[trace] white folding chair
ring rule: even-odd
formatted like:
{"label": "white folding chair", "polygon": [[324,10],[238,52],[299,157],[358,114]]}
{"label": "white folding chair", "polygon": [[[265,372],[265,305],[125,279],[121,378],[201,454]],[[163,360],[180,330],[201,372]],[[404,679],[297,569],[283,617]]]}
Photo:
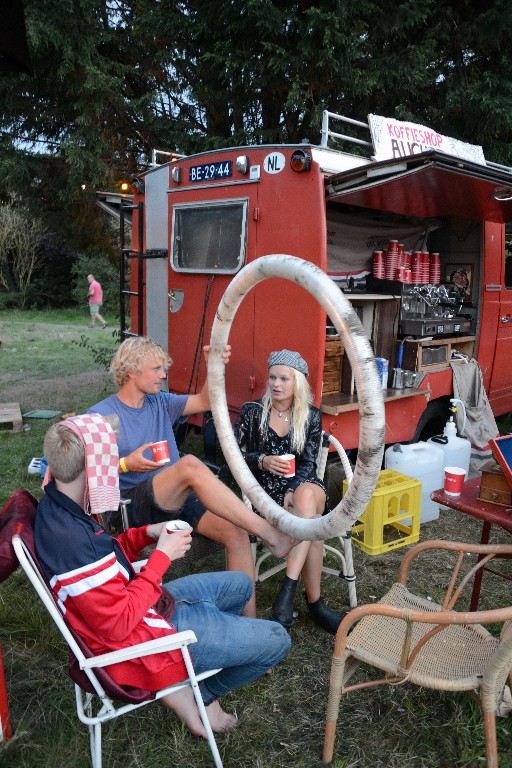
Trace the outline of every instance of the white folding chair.
{"label": "white folding chair", "polygon": [[[221,671],[214,669],[196,675],[187,645],[197,641],[194,632],[186,631],[97,656],[92,655],[87,647],[69,626],[58,606],[35,556],[31,526],[24,526],[22,532],[13,536],[12,543],[19,562],[75,657],[78,667],[77,674],[84,677],[85,690],[75,681],[75,693],[78,719],[89,728],[92,768],[102,768],[102,724],[131,711],[175,692],[187,686],[191,686],[206,734],[216,768],[222,768],[222,763],[198,685],[199,681]],[[126,690],[114,682],[104,667],[130,659],[171,650],[180,650],[188,673],[188,679],[154,693],[150,692]]]}
{"label": "white folding chair", "polygon": [[[351,537],[351,533],[349,529],[345,534],[339,537],[340,549],[324,542],[324,563],[322,573],[338,576],[347,583],[350,608],[357,606],[356,579],[353,564]],[[347,454],[339,441],[327,432],[323,432],[322,440],[317,459],[317,478],[324,479],[330,444],[335,448],[341,461],[348,483],[352,482],[353,472]],[[258,540],[252,542],[252,548],[255,565],[255,578],[257,583],[262,582],[286,568],[286,559],[262,571],[262,566],[268,558],[273,557],[269,549],[264,546],[262,550],[258,550]],[[326,554],[330,554],[339,559],[341,566],[341,571],[325,564]],[[246,496],[242,494],[244,501],[248,507],[252,509],[252,505]]]}

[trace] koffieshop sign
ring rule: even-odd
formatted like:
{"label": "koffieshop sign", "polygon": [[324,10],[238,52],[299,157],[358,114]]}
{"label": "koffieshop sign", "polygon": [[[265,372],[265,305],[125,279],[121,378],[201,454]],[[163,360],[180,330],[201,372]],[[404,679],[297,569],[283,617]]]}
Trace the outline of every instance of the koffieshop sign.
{"label": "koffieshop sign", "polygon": [[399,121],[381,116],[370,114],[368,118],[374,149],[374,155],[376,161],[405,157],[434,149],[466,160],[486,165],[482,147],[478,145],[473,145],[438,133],[424,126],[412,123]]}

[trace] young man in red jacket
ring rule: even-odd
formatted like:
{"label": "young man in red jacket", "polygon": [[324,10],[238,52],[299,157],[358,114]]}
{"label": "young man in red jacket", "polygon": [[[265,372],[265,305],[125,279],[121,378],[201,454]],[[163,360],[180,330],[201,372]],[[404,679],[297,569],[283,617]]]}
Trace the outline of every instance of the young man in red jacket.
{"label": "young man in red jacket", "polygon": [[[67,419],[51,427],[45,437],[44,452],[49,464],[43,497],[37,508],[34,529],[37,556],[68,621],[96,655],[188,629],[193,630],[198,639],[189,649],[197,672],[219,667],[221,671],[199,683],[212,729],[218,732],[228,731],[237,724],[236,717],[223,710],[217,699],[230,691],[261,676],[286,656],[290,647],[289,635],[278,623],[240,616],[252,593],[251,579],[245,574],[238,572],[211,573],[188,576],[161,586],[162,578],[173,560],[183,556],[191,544],[191,528],[169,535],[163,522],[129,529],[114,540],[99,524],[97,514],[115,509],[119,501],[118,470],[119,457],[115,436],[109,422],[97,413]],[[126,661],[107,668],[116,683],[150,690],[159,690],[187,677],[180,652],[172,651]],[[206,736],[190,687],[161,699],[195,735]],[[138,557],[141,549],[156,541],[156,546],[139,574],[130,566]]]}

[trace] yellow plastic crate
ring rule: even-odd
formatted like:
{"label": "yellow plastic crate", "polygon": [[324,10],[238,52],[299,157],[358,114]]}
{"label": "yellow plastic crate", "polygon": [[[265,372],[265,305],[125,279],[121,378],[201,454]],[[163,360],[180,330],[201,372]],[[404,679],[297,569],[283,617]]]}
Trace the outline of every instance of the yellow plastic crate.
{"label": "yellow plastic crate", "polygon": [[[352,528],[353,541],[366,553],[372,555],[380,554],[396,548],[414,543],[419,539],[422,485],[420,481],[392,470],[382,470],[372,498],[361,517]],[[348,484],[346,479],[343,484],[343,493],[347,491]]]}

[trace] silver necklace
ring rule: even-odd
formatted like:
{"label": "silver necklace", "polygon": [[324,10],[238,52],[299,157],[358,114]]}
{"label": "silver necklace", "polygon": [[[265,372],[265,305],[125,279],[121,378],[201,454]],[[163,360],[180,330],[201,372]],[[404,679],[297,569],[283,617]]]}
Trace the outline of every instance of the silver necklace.
{"label": "silver necklace", "polygon": [[[279,418],[282,418],[283,414],[290,410],[290,407],[281,411],[275,406],[272,407],[277,411],[277,413]],[[285,422],[287,422],[289,421],[288,417],[285,417]]]}

